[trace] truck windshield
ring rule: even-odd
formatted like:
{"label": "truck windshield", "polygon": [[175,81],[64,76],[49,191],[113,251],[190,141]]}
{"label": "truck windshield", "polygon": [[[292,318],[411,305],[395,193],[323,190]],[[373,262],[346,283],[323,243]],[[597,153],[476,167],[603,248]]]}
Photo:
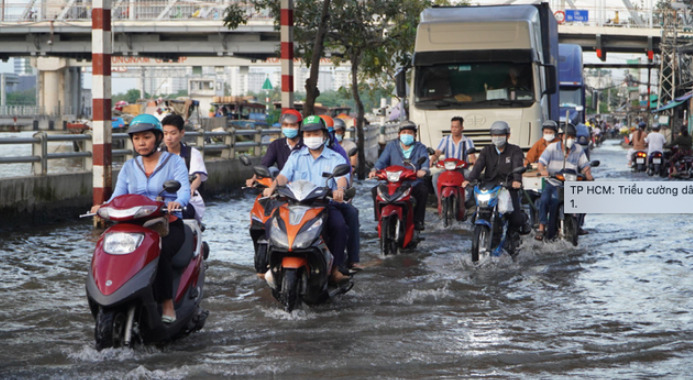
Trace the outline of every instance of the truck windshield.
{"label": "truck windshield", "polygon": [[560,102],[560,107],[574,107],[582,105],[582,93],[581,88],[566,88],[560,87],[560,97],[559,95]]}
{"label": "truck windshield", "polygon": [[534,101],[534,95],[532,67],[531,63],[511,63],[507,62],[499,63],[474,62],[470,63],[441,64],[428,66],[418,66],[415,75],[415,103],[417,107],[430,109],[451,108],[461,109],[470,108],[489,108],[530,107]]}

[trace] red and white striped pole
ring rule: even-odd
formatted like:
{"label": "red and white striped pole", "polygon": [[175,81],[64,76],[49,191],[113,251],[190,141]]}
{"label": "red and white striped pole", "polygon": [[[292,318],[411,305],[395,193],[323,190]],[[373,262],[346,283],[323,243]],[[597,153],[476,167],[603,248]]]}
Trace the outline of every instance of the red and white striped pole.
{"label": "red and white striped pole", "polygon": [[99,205],[109,198],[112,192],[112,146],[111,123],[111,56],[112,52],[111,21],[111,0],[93,0],[92,5],[92,73],[93,145],[92,155],[93,163],[93,204]]}
{"label": "red and white striped pole", "polygon": [[294,54],[293,41],[293,13],[294,7],[293,0],[281,0],[280,26],[281,54],[281,84],[282,92],[281,96],[282,106],[282,111],[293,108],[294,104],[294,88],[293,65]]}

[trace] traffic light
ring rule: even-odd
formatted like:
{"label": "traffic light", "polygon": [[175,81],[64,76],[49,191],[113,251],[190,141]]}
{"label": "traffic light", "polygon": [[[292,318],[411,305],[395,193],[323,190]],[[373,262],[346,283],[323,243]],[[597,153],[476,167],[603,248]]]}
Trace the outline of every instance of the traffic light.
{"label": "traffic light", "polygon": [[605,49],[602,37],[599,33],[596,36],[596,54],[598,58],[602,61],[606,61],[606,49]]}
{"label": "traffic light", "polygon": [[648,61],[651,63],[653,60],[654,55],[653,48],[653,40],[652,36],[650,36],[648,37],[647,48],[647,53]]}

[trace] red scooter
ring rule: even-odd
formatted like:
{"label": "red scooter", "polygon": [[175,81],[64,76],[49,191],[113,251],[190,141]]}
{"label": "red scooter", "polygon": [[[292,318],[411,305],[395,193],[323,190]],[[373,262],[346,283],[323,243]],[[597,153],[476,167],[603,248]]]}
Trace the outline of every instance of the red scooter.
{"label": "red scooter", "polygon": [[465,189],[461,186],[464,181],[464,176],[461,170],[467,167],[467,162],[454,158],[446,158],[445,160],[441,160],[436,163],[437,167],[446,169],[439,175],[437,184],[438,202],[438,212],[446,227],[452,224],[453,220],[461,221],[465,220]]}
{"label": "red scooter", "polygon": [[[412,187],[411,183],[417,179],[416,168],[411,162],[405,162],[405,166],[394,165],[378,171],[375,175],[377,179],[387,181],[377,184],[376,189],[376,200],[375,204],[376,220],[378,220],[378,233],[380,241],[380,248],[384,255],[397,254],[400,248],[415,247],[419,241],[418,236],[415,237],[414,212],[414,201],[411,194]],[[421,157],[418,167],[424,162],[427,157]]]}
{"label": "red scooter", "polygon": [[[153,290],[161,244],[161,235],[168,234],[168,212],[163,201],[154,201],[142,195],[127,194],[115,198],[101,207],[97,212],[98,216],[115,224],[106,229],[97,242],[87,276],[86,289],[90,309],[95,321],[95,338],[97,350],[112,347],[128,347],[137,342],[146,343],[166,342],[202,328],[208,315],[200,306],[203,294],[205,267],[202,261],[208,257],[209,247],[203,242],[199,223],[194,219],[184,220],[185,240],[178,252],[171,258],[174,271],[174,302],[177,320],[167,325],[161,321],[161,312]],[[181,187],[178,181],[166,181],[164,191],[174,193]]]}

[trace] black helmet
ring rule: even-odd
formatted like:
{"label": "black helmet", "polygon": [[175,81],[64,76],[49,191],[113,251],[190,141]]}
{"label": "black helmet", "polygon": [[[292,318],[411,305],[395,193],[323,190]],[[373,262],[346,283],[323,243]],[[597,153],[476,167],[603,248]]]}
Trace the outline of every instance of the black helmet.
{"label": "black helmet", "polygon": [[334,129],[335,131],[340,130],[346,130],[346,125],[344,121],[340,118],[334,118]]}
{"label": "black helmet", "polygon": [[545,129],[550,129],[554,131],[556,134],[558,131],[558,126],[556,122],[552,120],[546,120],[542,125],[542,130]]}
{"label": "black helmet", "polygon": [[641,122],[638,124],[638,128],[643,129],[647,128],[646,127],[646,123],[645,122]]}
{"label": "black helmet", "polygon": [[505,135],[510,134],[510,128],[507,122],[503,121],[496,121],[491,125],[490,130],[490,134],[493,135]]}
{"label": "black helmet", "polygon": [[398,126],[398,131],[407,130],[411,130],[415,132],[417,132],[417,125],[411,121],[407,120],[400,122],[400,124]]}
{"label": "black helmet", "polygon": [[565,134],[569,136],[573,136],[575,137],[577,135],[576,128],[572,123],[568,123],[566,127],[565,128]]}
{"label": "black helmet", "polygon": [[661,127],[659,123],[654,123],[652,127],[652,129],[656,131],[659,130],[660,130]]}
{"label": "black helmet", "polygon": [[327,131],[327,128],[322,118],[316,115],[311,115],[304,119],[301,127],[301,131],[311,131],[322,130]]}

